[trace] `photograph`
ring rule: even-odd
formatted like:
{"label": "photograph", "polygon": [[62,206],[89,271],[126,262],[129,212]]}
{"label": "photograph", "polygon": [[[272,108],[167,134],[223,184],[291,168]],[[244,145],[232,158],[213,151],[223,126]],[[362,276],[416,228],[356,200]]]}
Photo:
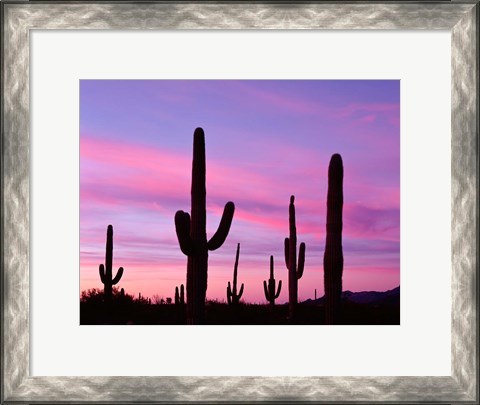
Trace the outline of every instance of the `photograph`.
{"label": "photograph", "polygon": [[296,403],[474,404],[479,402],[478,332],[479,328],[479,42],[480,0],[461,2],[356,1],[352,2],[185,2],[25,1],[0,0],[2,75],[1,131],[2,157],[2,235],[0,403]]}
{"label": "photograph", "polygon": [[80,80],[80,325],[400,325],[400,80]]}

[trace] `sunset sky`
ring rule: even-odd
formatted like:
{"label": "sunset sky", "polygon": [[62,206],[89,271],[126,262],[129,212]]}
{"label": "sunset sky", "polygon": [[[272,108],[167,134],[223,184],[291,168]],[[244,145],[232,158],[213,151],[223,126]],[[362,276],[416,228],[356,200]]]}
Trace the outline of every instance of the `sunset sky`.
{"label": "sunset sky", "polygon": [[241,244],[237,282],[246,284],[242,299],[248,302],[265,303],[262,283],[269,278],[269,256],[274,255],[276,279],[284,282],[278,303],[288,301],[288,281],[283,249],[284,239],[288,234],[288,207],[290,195],[295,195],[298,243],[306,242],[305,271],[298,284],[300,300],[323,296],[323,258],[325,242],[327,171],[331,154],[341,153],[344,166],[343,250],[344,256],[343,290],[355,291],[384,291],[400,285],[400,81],[304,81],[82,80],[80,84],[80,291],[92,288],[102,288],[97,267],[104,262],[107,225],[112,223],[114,231],[113,274],[121,265],[125,270],[118,287],[133,295],[173,297],[175,286],[185,283],[187,257],[180,251],[175,233],[174,216],[177,210],[190,211],[190,197],[193,132],[197,126],[205,130],[207,178],[207,238],[216,231],[225,202],[232,200],[236,208],[230,232],[223,246],[209,255],[207,299],[226,300],[227,282],[232,280],[237,242]]}

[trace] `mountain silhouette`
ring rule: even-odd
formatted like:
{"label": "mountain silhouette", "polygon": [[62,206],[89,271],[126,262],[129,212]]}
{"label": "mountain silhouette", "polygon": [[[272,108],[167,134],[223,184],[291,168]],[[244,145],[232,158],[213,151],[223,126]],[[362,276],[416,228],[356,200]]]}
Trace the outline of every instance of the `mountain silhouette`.
{"label": "mountain silhouette", "polygon": [[[372,291],[354,292],[347,290],[348,291],[343,291],[341,297],[342,301],[351,302],[359,304],[400,304],[400,286],[384,292]],[[321,297],[316,300],[308,299],[302,303],[313,305],[324,304],[325,296]]]}

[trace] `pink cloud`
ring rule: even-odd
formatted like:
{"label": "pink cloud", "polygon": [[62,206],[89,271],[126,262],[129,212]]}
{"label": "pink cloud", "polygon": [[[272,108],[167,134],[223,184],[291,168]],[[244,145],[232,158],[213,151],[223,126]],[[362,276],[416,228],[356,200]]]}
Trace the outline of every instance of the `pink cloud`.
{"label": "pink cloud", "polygon": [[[191,169],[191,158],[160,149],[146,148],[124,143],[97,141],[86,137],[81,146],[81,197],[82,201],[95,200],[95,203],[103,203],[107,205],[118,204],[118,200],[129,200],[139,201],[143,200],[160,202],[174,198],[182,198],[189,201]],[[217,198],[222,198],[233,200],[236,196],[243,197],[248,194],[249,199],[260,201],[268,199],[273,186],[271,180],[253,170],[248,170],[238,167],[227,166],[213,161],[207,161],[207,192]],[[90,168],[92,161],[105,166],[102,171]],[[108,154],[108,161],[104,158]]]}
{"label": "pink cloud", "polygon": [[368,114],[370,115],[366,115],[359,119],[358,121],[362,123],[370,123],[374,122],[377,118],[378,117],[374,114]]}
{"label": "pink cloud", "polygon": [[335,115],[340,118],[344,118],[353,116],[354,114],[361,113],[376,113],[395,112],[395,113],[400,111],[400,105],[397,103],[351,103],[342,107],[335,109]]}
{"label": "pink cloud", "polygon": [[115,142],[96,139],[85,134],[81,134],[80,155],[83,162],[93,161],[104,165],[113,166],[123,169],[133,169],[137,172],[140,171],[150,173],[164,173],[166,178],[167,175],[177,175],[182,172],[182,168],[191,165],[191,159],[184,155],[161,149],[143,146],[120,141]]}
{"label": "pink cloud", "polygon": [[351,103],[340,106],[335,106],[315,101],[307,100],[303,98],[297,98],[291,94],[286,95],[258,88],[253,86],[247,82],[233,82],[229,84],[238,90],[235,93],[241,95],[245,101],[255,100],[261,103],[264,108],[269,108],[277,112],[280,110],[284,112],[288,112],[296,114],[313,114],[328,117],[345,119],[361,113],[367,114],[367,117],[375,117],[372,113],[397,113],[400,109],[399,103],[370,103],[366,102],[360,103]]}
{"label": "pink cloud", "polygon": [[346,235],[371,239],[378,239],[391,240],[399,242],[400,236],[400,209],[386,209],[369,207],[358,204],[344,204],[344,227]]}
{"label": "pink cloud", "polygon": [[287,222],[284,220],[279,219],[281,218],[266,215],[263,213],[256,213],[250,212],[243,210],[237,210],[235,214],[235,219],[241,221],[245,221],[251,223],[259,224],[268,227],[272,229],[279,229],[281,230],[286,228],[285,223]]}

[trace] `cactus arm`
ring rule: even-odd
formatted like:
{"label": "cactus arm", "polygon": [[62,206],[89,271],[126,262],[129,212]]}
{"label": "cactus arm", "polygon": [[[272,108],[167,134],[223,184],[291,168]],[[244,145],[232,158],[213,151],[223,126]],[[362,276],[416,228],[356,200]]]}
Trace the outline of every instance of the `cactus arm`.
{"label": "cactus arm", "polygon": [[297,279],[299,279],[302,277],[304,269],[305,257],[305,243],[302,242],[300,245],[299,252],[298,262],[297,275]]}
{"label": "cactus arm", "polygon": [[213,251],[217,249],[222,246],[225,241],[230,229],[235,209],[234,203],[230,201],[225,205],[221,220],[218,228],[216,232],[211,239],[207,243],[208,250]]}
{"label": "cactus arm", "polygon": [[239,301],[243,293],[244,287],[244,283],[242,283],[240,290],[237,296],[238,298]]}
{"label": "cactus arm", "polygon": [[118,270],[116,277],[112,280],[112,285],[116,285],[120,280],[123,274],[124,269],[122,268],[124,267],[120,267]]}
{"label": "cactus arm", "polygon": [[265,297],[267,301],[270,301],[268,289],[267,284],[268,283],[264,280],[263,282]]}
{"label": "cactus arm", "polygon": [[289,248],[290,242],[288,237],[286,237],[284,242],[285,260],[286,265],[287,269],[291,269],[289,267]]}
{"label": "cactus arm", "polygon": [[101,281],[104,285],[106,283],[105,274],[104,266],[105,265],[101,264],[99,266],[99,272],[101,280]]}
{"label": "cactus arm", "polygon": [[192,240],[190,236],[190,215],[183,211],[177,211],[175,215],[175,224],[176,232],[180,247],[181,251],[187,256],[191,255],[193,248],[193,244]]}
{"label": "cactus arm", "polygon": [[282,285],[282,281],[280,279],[279,281],[277,293],[275,296],[275,300],[276,299],[279,297],[281,290]]}

